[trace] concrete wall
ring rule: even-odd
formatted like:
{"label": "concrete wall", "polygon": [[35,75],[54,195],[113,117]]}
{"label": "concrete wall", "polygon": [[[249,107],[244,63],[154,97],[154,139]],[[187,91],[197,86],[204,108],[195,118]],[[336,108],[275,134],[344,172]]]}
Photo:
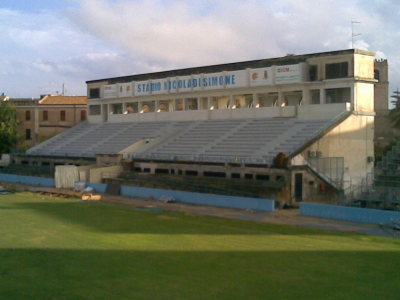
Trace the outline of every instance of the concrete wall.
{"label": "concrete wall", "polygon": [[123,171],[123,167],[121,166],[114,166],[110,167],[96,168],[90,169],[90,181],[93,183],[101,183],[102,181],[102,174],[103,172],[118,173]]}
{"label": "concrete wall", "polygon": [[328,205],[305,203],[300,203],[300,214],[304,216],[333,219],[349,221],[354,222],[364,223],[377,224],[388,222],[392,219],[400,218],[400,212],[370,209]]}
{"label": "concrete wall", "polygon": [[89,165],[81,166],[77,167],[79,174],[80,180],[83,181],[90,181],[90,170],[98,167],[97,166],[96,164],[91,164],[93,165]]}
{"label": "concrete wall", "polygon": [[[109,122],[113,123],[130,122],[144,122],[167,121],[191,121],[202,120],[225,119],[262,118],[285,117],[291,117],[295,116],[297,111],[295,106],[289,106],[285,107],[268,107],[252,108],[230,109],[202,110],[175,111],[163,112],[124,114],[110,114],[108,117]],[[89,116],[89,123],[102,123],[102,118],[98,116]]]}
{"label": "concrete wall", "polygon": [[[221,207],[243,209],[250,209],[260,211],[265,211],[274,212],[274,200],[243,197],[237,197],[220,195],[196,193],[187,192],[170,190],[157,189],[137,187],[127,186],[121,186],[121,195],[144,198],[151,198],[158,199],[164,196],[173,198],[178,202],[201,205]],[[100,184],[86,183],[86,186],[93,187],[96,192],[103,193],[106,189],[107,184]]]}
{"label": "concrete wall", "polygon": [[341,113],[345,111],[350,111],[351,106],[350,103],[331,103],[333,104],[310,105],[304,105],[298,107],[298,118],[301,120],[330,119],[334,116],[338,116]]}
{"label": "concrete wall", "polygon": [[394,140],[396,136],[400,136],[400,130],[392,128],[392,124],[389,115],[390,111],[388,110],[378,110],[377,112],[376,110],[375,123],[375,144],[378,146],[384,147],[385,146]]}
{"label": "concrete wall", "polygon": [[55,182],[53,178],[46,178],[29,176],[25,176],[6,174],[0,174],[0,181],[12,183],[18,183],[32,185],[37,185],[49,187],[53,187],[55,186]]}
{"label": "concrete wall", "polygon": [[359,184],[366,174],[371,172],[373,166],[373,162],[367,162],[367,156],[374,156],[374,126],[374,116],[352,114],[352,115],[345,120],[301,153],[303,157],[308,158],[308,150],[321,151],[323,157],[345,157],[345,177],[352,179],[352,184]]}
{"label": "concrete wall", "polygon": [[369,56],[357,54],[355,54],[354,57],[354,77],[356,77],[366,79],[374,79],[374,67],[375,59],[373,56]]}
{"label": "concrete wall", "polygon": [[354,110],[360,112],[373,112],[374,110],[374,87],[375,86],[370,83],[365,83],[357,82],[355,83],[354,92]]}

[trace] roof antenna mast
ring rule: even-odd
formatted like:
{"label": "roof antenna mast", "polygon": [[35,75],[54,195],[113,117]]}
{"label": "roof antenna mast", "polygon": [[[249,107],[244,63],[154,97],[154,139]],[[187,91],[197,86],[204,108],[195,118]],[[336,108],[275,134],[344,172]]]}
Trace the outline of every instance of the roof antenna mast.
{"label": "roof antenna mast", "polygon": [[65,96],[66,86],[64,81],[63,80],[62,89],[62,96]]}
{"label": "roof antenna mast", "polygon": [[358,23],[358,24],[362,22],[355,21],[351,21],[352,29],[352,49],[354,49],[354,37],[356,36],[363,35],[360,33],[355,34],[353,29],[353,25],[356,23]]}

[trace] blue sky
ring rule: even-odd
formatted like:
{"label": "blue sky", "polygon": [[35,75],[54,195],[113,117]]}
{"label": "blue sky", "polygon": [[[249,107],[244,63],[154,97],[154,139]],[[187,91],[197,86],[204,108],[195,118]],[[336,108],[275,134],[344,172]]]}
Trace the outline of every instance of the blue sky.
{"label": "blue sky", "polygon": [[400,0],[330,0],[320,1],[298,0],[210,0],[199,1],[189,0],[83,0],[31,1],[1,0],[0,5],[0,36],[2,43],[0,50],[2,65],[0,76],[0,92],[4,92],[13,97],[38,97],[42,94],[61,92],[62,82],[66,83],[68,95],[86,95],[86,81],[97,79],[188,67],[283,56],[288,53],[301,54],[347,49],[351,47],[351,21],[361,22],[354,25],[354,32],[362,34],[355,37],[355,47],[377,52],[377,58],[388,58],[390,69],[390,92],[400,87],[400,54],[399,50],[400,30]]}

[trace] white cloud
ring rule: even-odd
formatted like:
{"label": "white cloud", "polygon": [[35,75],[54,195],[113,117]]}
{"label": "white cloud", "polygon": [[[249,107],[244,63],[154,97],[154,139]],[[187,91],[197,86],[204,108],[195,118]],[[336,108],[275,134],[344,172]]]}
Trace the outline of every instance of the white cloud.
{"label": "white cloud", "polygon": [[[396,16],[400,15],[400,2],[396,0],[334,0],[319,1],[297,0],[207,0],[203,1],[153,0],[77,0],[77,8],[61,11],[43,11],[32,13],[0,9],[0,21],[7,26],[0,26],[0,36],[4,37],[0,51],[3,66],[0,75],[0,82],[11,87],[15,95],[23,96],[48,92],[56,88],[65,80],[69,87],[69,91],[79,94],[86,93],[85,81],[95,79],[143,73],[180,68],[282,56],[288,53],[301,54],[345,49],[351,46],[351,21],[362,22],[354,25],[354,32],[363,34],[354,38],[354,46],[377,52],[377,58],[387,57],[389,61],[391,90],[400,87],[400,61],[397,42],[400,36],[400,30]],[[21,91],[21,81],[25,83]],[[18,78],[18,84],[13,82]]]}

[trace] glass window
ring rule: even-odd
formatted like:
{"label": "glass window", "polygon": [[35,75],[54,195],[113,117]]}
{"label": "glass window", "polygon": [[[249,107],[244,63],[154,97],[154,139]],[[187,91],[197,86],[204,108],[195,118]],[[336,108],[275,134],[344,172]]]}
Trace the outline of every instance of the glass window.
{"label": "glass window", "polygon": [[89,90],[89,98],[100,98],[100,88],[93,88]]}
{"label": "glass window", "polygon": [[379,80],[380,79],[380,75],[379,70],[375,69],[374,72],[374,79]]}
{"label": "glass window", "polygon": [[336,63],[326,64],[326,79],[343,78],[348,77],[348,62],[339,62],[341,63]]}
{"label": "glass window", "polygon": [[339,88],[335,89],[327,89],[326,92],[326,102],[327,104],[332,103],[342,103],[351,102],[351,92],[350,88]]}
{"label": "glass window", "polygon": [[66,121],[66,112],[67,111],[63,110],[61,111],[60,112],[60,120],[62,121]]}
{"label": "glass window", "polygon": [[31,140],[31,129],[26,129],[26,140]]}
{"label": "glass window", "polygon": [[89,114],[92,115],[100,115],[101,113],[101,106],[99,105],[90,105],[89,108]]}
{"label": "glass window", "polygon": [[126,111],[123,113],[128,114],[138,113],[138,103],[136,102],[132,102],[134,103],[126,103]]}
{"label": "glass window", "polygon": [[318,66],[316,65],[310,65],[309,70],[309,79],[310,81],[314,81],[318,80]]}
{"label": "glass window", "polygon": [[49,111],[45,110],[43,112],[43,121],[48,121],[48,112]]}
{"label": "glass window", "polygon": [[30,121],[31,119],[31,114],[30,110],[26,110],[28,111],[25,111],[25,119],[26,121]]}
{"label": "glass window", "polygon": [[122,114],[122,103],[117,103],[119,104],[112,104],[111,107],[111,113],[114,114]]}

